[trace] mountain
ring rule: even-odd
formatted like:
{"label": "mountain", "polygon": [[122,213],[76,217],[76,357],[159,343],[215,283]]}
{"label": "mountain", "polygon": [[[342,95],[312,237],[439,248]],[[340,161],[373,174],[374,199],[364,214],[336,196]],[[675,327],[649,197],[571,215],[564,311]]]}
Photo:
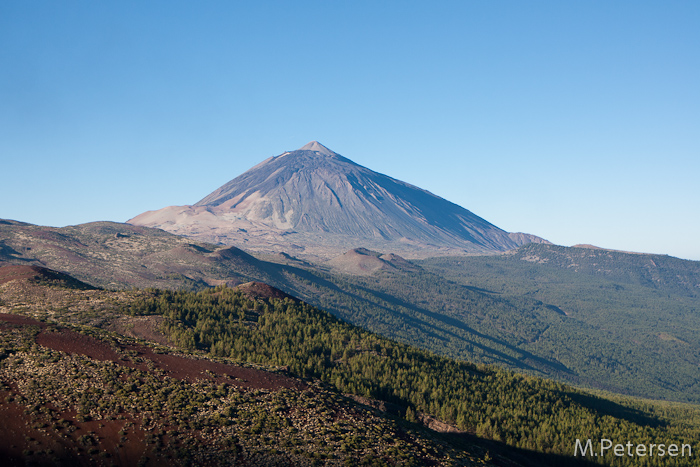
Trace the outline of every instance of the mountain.
{"label": "mountain", "polygon": [[144,213],[128,221],[132,224],[159,228],[177,234],[217,243],[232,244],[254,251],[274,252],[287,251],[299,256],[315,256],[329,259],[357,246],[385,252],[397,252],[409,258],[451,254],[485,254],[509,250],[526,243],[545,241],[533,235],[506,232],[464,208],[417,187],[363,167],[325,147],[316,140],[294,151],[289,151],[266,160],[225,184],[192,206],[172,206]]}

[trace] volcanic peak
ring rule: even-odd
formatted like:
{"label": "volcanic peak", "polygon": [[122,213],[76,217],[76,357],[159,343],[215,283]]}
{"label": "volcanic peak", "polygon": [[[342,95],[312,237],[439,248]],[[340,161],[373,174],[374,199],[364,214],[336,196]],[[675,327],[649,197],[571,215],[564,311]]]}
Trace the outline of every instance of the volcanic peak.
{"label": "volcanic peak", "polygon": [[312,151],[320,153],[328,156],[339,155],[319,142],[314,140],[310,142],[298,149],[300,151]]}
{"label": "volcanic peak", "polygon": [[143,214],[129,221],[134,224],[162,228],[174,233],[230,245],[245,243],[248,250],[252,247],[276,253],[290,248],[297,253],[308,252],[310,256],[318,255],[329,259],[347,250],[348,243],[357,244],[377,250],[399,252],[410,257],[462,252],[481,253],[505,251],[538,238],[520,234],[511,235],[464,208],[417,187],[366,168],[334,152],[317,141],[312,141],[298,149],[269,158],[220,187],[192,206],[172,207]]}

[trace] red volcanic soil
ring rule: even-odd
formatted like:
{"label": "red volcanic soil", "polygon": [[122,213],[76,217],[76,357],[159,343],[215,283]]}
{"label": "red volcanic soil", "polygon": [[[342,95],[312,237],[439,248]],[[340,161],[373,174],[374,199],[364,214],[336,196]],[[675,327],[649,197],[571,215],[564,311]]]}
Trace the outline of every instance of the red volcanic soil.
{"label": "red volcanic soil", "polygon": [[[13,391],[0,391],[0,397],[6,401],[0,405],[0,440],[0,465],[7,467],[34,465],[38,466],[61,465],[90,466],[135,466],[149,448],[144,442],[145,434],[140,421],[127,415],[121,419],[75,422],[76,411],[57,414],[67,423],[57,432],[40,427],[46,422],[37,425],[37,419],[29,414],[25,405],[13,400]],[[100,451],[110,455],[103,458],[104,462],[100,462],[99,457],[88,453],[88,447],[80,443],[80,438],[90,433],[95,438],[100,440]],[[155,459],[150,465],[165,465],[166,459]],[[131,423],[127,437],[122,437],[127,423]]]}
{"label": "red volcanic soil", "polygon": [[[119,417],[96,420],[79,420],[76,411],[59,412],[49,404],[44,404],[40,412],[26,405],[17,394],[15,387],[0,387],[0,467],[10,467],[32,465],[119,466],[134,466],[145,460],[148,466],[172,465],[168,452],[154,453],[146,438],[148,429],[136,414],[122,413]],[[28,317],[12,314],[0,314],[0,331],[34,325],[39,328],[34,341],[42,346],[71,354],[84,355],[96,360],[110,361],[116,364],[186,381],[207,380],[248,388],[275,390],[283,388],[305,389],[306,385],[292,378],[252,368],[175,355],[157,353],[147,346],[111,344],[66,328],[56,327]],[[170,439],[167,435],[159,439],[173,449],[179,449],[180,441]]]}
{"label": "red volcanic soil", "polygon": [[128,348],[137,351],[140,356],[154,362],[158,368],[165,371],[167,375],[175,378],[192,382],[198,379],[208,379],[220,383],[227,383],[238,386],[260,389],[267,389],[274,390],[283,388],[292,389],[303,389],[307,385],[288,377],[270,372],[207,360],[199,360],[167,354],[154,353],[152,349],[145,347],[129,346]]}
{"label": "red volcanic soil", "polygon": [[0,314],[0,325],[37,325],[45,328],[46,324],[31,318],[19,315],[11,314]]}
{"label": "red volcanic soil", "polygon": [[241,387],[275,390],[283,388],[304,389],[306,385],[292,378],[258,369],[242,367],[235,365],[175,355],[155,353],[150,347],[138,345],[121,345],[118,350],[136,352],[136,357],[125,357],[107,343],[95,338],[65,328],[47,329],[46,324],[30,318],[9,314],[0,314],[0,326],[38,325],[42,329],[35,339],[38,344],[48,348],[72,354],[81,354],[97,360],[110,361],[123,366],[149,371],[149,366],[162,371],[167,376],[190,382],[198,380],[210,380],[219,383],[227,383]]}
{"label": "red volcanic soil", "polygon": [[121,356],[109,345],[99,340],[68,329],[49,330],[44,329],[37,335],[35,339],[37,343],[45,347],[72,354],[81,354],[87,356],[96,360],[120,362]]}
{"label": "red volcanic soil", "polygon": [[255,281],[238,285],[236,288],[245,294],[250,298],[255,299],[267,299],[274,298],[279,299],[290,298],[294,298],[286,293],[263,282],[255,282]]}
{"label": "red volcanic soil", "polygon": [[92,289],[95,288],[66,274],[46,268],[38,266],[20,265],[7,265],[0,267],[0,284],[16,280],[27,280],[46,281],[54,283],[57,282],[69,287],[84,289]]}
{"label": "red volcanic soil", "polygon": [[2,284],[14,280],[40,278],[47,269],[36,266],[14,265],[9,265],[7,266],[0,267],[0,284]]}

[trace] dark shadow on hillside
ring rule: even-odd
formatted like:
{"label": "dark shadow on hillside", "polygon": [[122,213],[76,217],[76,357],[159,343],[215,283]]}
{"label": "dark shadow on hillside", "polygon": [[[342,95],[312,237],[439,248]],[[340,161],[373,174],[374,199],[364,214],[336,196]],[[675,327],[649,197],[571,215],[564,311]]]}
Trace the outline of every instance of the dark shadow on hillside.
{"label": "dark shadow on hillside", "polygon": [[502,293],[478,287],[461,284],[456,284],[467,289],[474,292],[485,294],[502,295]]}
{"label": "dark shadow on hillside", "polygon": [[[339,296],[348,297],[363,304],[367,307],[376,309],[423,331],[427,337],[431,337],[437,340],[446,341],[445,335],[451,336],[458,341],[466,342],[473,347],[479,348],[496,361],[515,367],[534,371],[538,370],[528,365],[518,358],[471,340],[467,340],[462,336],[428,322],[406,314],[394,309],[384,306],[357,293],[343,289],[333,282],[307,270],[288,266],[280,266],[276,273],[271,275],[270,279],[279,284],[279,288],[284,288],[297,296],[309,295],[295,285],[290,283],[289,279],[284,277],[284,273],[291,274],[303,280],[312,283],[317,287],[328,291]],[[349,287],[356,289],[376,298],[414,312],[418,315],[422,314],[428,316],[429,312],[417,308],[413,305],[399,300],[394,297],[352,283]],[[341,310],[320,305],[317,301],[316,305],[326,309],[336,316],[342,316]],[[393,339],[401,338],[401,336],[393,335]],[[389,322],[383,321],[389,326]],[[376,333],[380,329],[374,329]]]}
{"label": "dark shadow on hillside", "polygon": [[[393,317],[419,329],[437,339],[445,340],[449,336],[482,350],[493,359],[524,370],[545,371],[565,373],[570,381],[581,382],[579,377],[562,365],[547,360],[520,349],[501,340],[481,333],[455,318],[427,310],[388,294],[350,283],[346,287],[358,290],[351,292],[312,271],[292,266],[267,263],[266,271],[271,284],[296,296],[308,295],[308,289],[305,293],[300,286],[293,283],[300,280],[309,282],[319,289],[325,289],[324,293],[338,294],[352,299]],[[601,414],[613,416],[643,426],[657,427],[665,425],[662,421],[646,415],[642,412],[596,396],[562,390],[561,399],[570,399],[575,403]],[[509,350],[522,357],[518,358],[473,340],[467,340],[464,336],[449,330],[450,327],[464,331],[470,335]],[[399,310],[376,303],[373,298],[414,313],[417,316],[411,316]],[[571,462],[571,458],[564,456],[548,459],[554,463],[540,465],[563,465],[556,462]],[[538,459],[543,454],[522,450],[525,456],[534,456]],[[442,328],[429,322],[428,318],[443,324],[448,328]],[[338,310],[327,309],[334,315],[339,316]],[[536,367],[529,365],[527,360],[536,362]],[[584,462],[576,465],[594,465]],[[389,400],[385,402],[397,402]]]}
{"label": "dark shadow on hillside", "polygon": [[548,304],[546,304],[542,302],[540,302],[544,307],[553,311],[558,314],[563,316],[567,316],[565,312],[558,307],[554,305]]}
{"label": "dark shadow on hillside", "polygon": [[[566,466],[587,467],[600,466],[600,464],[581,456],[573,457],[576,439],[571,440],[571,456],[545,453],[514,447],[501,442],[485,439],[466,433],[446,433],[438,435],[455,447],[467,450],[473,450],[476,445],[490,455],[492,464],[503,467],[557,467]],[[585,443],[586,439],[581,441]]]}
{"label": "dark shadow on hillside", "polygon": [[642,411],[627,407],[610,400],[598,397],[594,395],[579,393],[567,393],[567,396],[577,403],[583,406],[591,409],[602,415],[609,415],[613,417],[623,419],[641,426],[656,427],[668,426],[668,423],[657,418],[646,415]]}
{"label": "dark shadow on hillside", "polygon": [[[504,341],[477,331],[458,319],[424,309],[390,294],[349,282],[347,288],[357,290],[353,291],[346,290],[330,280],[312,271],[292,266],[267,263],[266,270],[270,284],[300,298],[306,297],[307,301],[330,312],[335,316],[342,317],[344,313],[334,307],[324,306],[310,297],[308,291],[287,276],[291,275],[315,285],[318,289],[324,289],[333,294],[348,297],[363,304],[368,308],[373,308],[422,331],[428,337],[447,342],[451,336],[456,343],[463,343],[480,350],[495,363],[499,362],[512,368],[539,373],[565,375],[570,379],[576,379],[576,375],[560,363],[548,360],[521,349]],[[410,311],[413,316],[399,310],[382,305],[379,301]],[[475,338],[470,339],[452,330],[457,329]],[[391,339],[405,339],[405,337],[394,334]],[[386,334],[387,330],[374,329],[373,331]],[[506,349],[515,355],[511,355],[495,347]],[[380,320],[387,326],[393,326],[387,320]],[[363,293],[377,300],[368,299]],[[445,324],[442,328],[435,322]],[[479,343],[477,339],[487,342]],[[375,320],[381,317],[374,315]]]}
{"label": "dark shadow on hillside", "polygon": [[[295,296],[303,299],[313,305],[325,310],[346,322],[363,327],[350,321],[347,317],[343,318],[344,314],[341,309],[321,304],[319,300],[313,300],[308,290],[294,283],[298,280],[305,281],[312,284],[323,293],[330,293],[337,297],[344,297],[359,302],[367,307],[375,309],[386,314],[414,325],[426,333],[426,337],[431,337],[445,342],[445,334],[452,336],[463,341],[464,337],[421,320],[404,314],[394,309],[384,306],[356,293],[343,289],[336,284],[310,271],[289,266],[280,266],[278,270],[269,276],[271,284]],[[377,297],[377,292],[352,285],[351,287],[363,290],[372,296]],[[490,352],[494,350],[469,341],[469,343]],[[503,359],[512,364],[511,360],[516,361],[513,357],[502,354]],[[375,318],[382,317],[373,313],[366,314]],[[384,324],[391,325],[384,320],[379,320]],[[295,278],[285,277],[285,274]],[[392,336],[396,340],[399,336]],[[378,329],[373,330],[380,333]]]}
{"label": "dark shadow on hillside", "polygon": [[[551,361],[519,348],[507,342],[482,333],[474,329],[459,319],[422,308],[387,293],[377,291],[357,285],[356,287],[389,303],[412,311],[417,314],[426,316],[435,321],[440,322],[450,327],[459,329],[483,340],[506,349],[522,357],[518,358],[510,356],[492,347],[479,344],[473,341],[467,341],[472,345],[498,357],[503,361],[517,368],[526,370],[543,372],[547,374],[552,372],[569,376],[575,376],[570,370],[559,362]],[[450,334],[463,341],[464,337],[439,327],[422,322],[443,332]],[[418,322],[418,320],[404,315],[404,319]]]}
{"label": "dark shadow on hillside", "polygon": [[23,257],[23,254],[17,251],[0,240],[0,261],[9,261],[36,262],[36,260],[29,258]]}

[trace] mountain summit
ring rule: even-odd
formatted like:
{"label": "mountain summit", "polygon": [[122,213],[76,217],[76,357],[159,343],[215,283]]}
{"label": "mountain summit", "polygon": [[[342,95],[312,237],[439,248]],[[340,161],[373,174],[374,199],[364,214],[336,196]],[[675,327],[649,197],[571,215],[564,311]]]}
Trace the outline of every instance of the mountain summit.
{"label": "mountain summit", "polygon": [[328,148],[317,141],[312,141],[304,145],[298,150],[304,150],[318,152],[322,154],[331,156],[338,154]]}
{"label": "mountain summit", "polygon": [[338,154],[315,140],[298,149],[269,158],[232,180],[191,206],[173,206],[139,215],[127,222],[134,224],[160,228],[173,233],[195,237],[201,240],[232,244],[252,250],[273,252],[288,251],[298,255],[333,257],[359,246],[385,252],[398,252],[409,257],[415,257],[465,253],[488,253],[508,250],[525,243],[544,240],[525,234],[509,234],[469,211],[420,188],[365,168]]}

